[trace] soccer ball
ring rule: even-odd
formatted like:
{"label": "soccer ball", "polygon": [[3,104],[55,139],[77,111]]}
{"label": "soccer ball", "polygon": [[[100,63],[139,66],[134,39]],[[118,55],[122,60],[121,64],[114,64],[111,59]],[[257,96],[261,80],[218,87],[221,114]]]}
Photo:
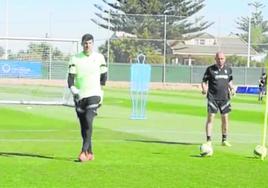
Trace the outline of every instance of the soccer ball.
{"label": "soccer ball", "polygon": [[254,150],[254,152],[255,156],[260,157],[264,156],[264,158],[267,154],[267,148],[265,146],[257,145]]}
{"label": "soccer ball", "polygon": [[212,156],[213,154],[213,149],[211,145],[206,143],[204,145],[203,143],[200,147],[200,155],[203,157],[208,156]]}

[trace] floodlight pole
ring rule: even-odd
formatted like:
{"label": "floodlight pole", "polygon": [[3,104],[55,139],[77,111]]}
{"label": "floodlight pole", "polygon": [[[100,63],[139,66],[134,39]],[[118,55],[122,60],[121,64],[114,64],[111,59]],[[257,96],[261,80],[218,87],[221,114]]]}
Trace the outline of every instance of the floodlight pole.
{"label": "floodlight pole", "polygon": [[166,81],[166,49],[167,37],[167,33],[166,31],[167,27],[166,29],[167,25],[167,15],[164,15],[164,47],[163,51],[164,49],[163,56],[164,56],[163,59],[163,72],[162,76],[163,74],[162,82],[165,83]]}
{"label": "floodlight pole", "polygon": [[251,21],[252,17],[251,8],[250,8],[252,4],[253,3],[248,3],[249,8],[249,12],[248,25],[248,44],[247,59],[247,67],[250,67],[250,59],[251,53],[250,55],[251,51],[250,53],[251,43]]}
{"label": "floodlight pole", "polygon": [[107,37],[108,35],[107,48],[107,66],[108,70],[107,75],[109,81],[110,76],[109,72],[110,60],[110,36],[111,22],[111,11],[109,8],[108,19],[108,33]]}
{"label": "floodlight pole", "polygon": [[[9,34],[8,28],[9,22],[9,12],[8,8],[9,10],[9,5],[8,1],[10,0],[6,0],[6,21],[5,34],[7,38]],[[8,57],[8,45],[9,47],[8,43],[8,39],[6,39],[5,44],[5,58],[7,61]]]}
{"label": "floodlight pole", "polygon": [[[49,43],[49,80],[53,79],[52,78],[52,59],[53,53],[52,55],[53,51],[52,49],[52,45],[53,44]],[[49,39],[52,35],[51,32],[52,34],[51,25],[52,17],[52,13],[53,12],[49,11],[49,32],[48,37]]]}

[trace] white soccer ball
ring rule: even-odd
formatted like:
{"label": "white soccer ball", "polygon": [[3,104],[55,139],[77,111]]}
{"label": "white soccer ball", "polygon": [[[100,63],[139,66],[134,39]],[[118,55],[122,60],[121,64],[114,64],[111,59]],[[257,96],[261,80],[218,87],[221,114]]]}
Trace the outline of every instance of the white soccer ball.
{"label": "white soccer ball", "polygon": [[255,156],[260,157],[264,156],[265,158],[267,154],[267,148],[265,146],[257,145],[254,150],[254,152]]}
{"label": "white soccer ball", "polygon": [[204,145],[203,143],[200,147],[200,155],[204,157],[207,156],[212,156],[213,154],[213,149],[211,145],[206,143]]}

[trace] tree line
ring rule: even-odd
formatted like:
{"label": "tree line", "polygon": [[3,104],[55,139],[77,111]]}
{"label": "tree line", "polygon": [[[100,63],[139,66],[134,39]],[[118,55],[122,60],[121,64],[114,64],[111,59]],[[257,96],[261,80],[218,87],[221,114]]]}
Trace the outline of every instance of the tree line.
{"label": "tree line", "polygon": [[[163,53],[164,55],[163,41],[156,39],[163,39],[165,36],[167,40],[177,40],[182,42],[199,36],[208,28],[214,24],[205,20],[204,21],[204,16],[195,16],[194,20],[190,19],[200,11],[205,5],[205,0],[191,1],[193,0],[118,0],[112,1],[102,0],[105,6],[100,6],[100,4],[95,4],[96,10],[96,17],[91,20],[96,24],[103,28],[108,29],[114,32],[119,31],[129,34],[136,37],[123,37],[119,40],[114,40],[113,37],[109,40],[110,49],[109,47],[109,62],[132,62],[132,60],[140,52],[146,53],[150,63],[163,63]],[[268,28],[268,21],[263,18],[262,14],[263,4],[257,1],[251,4],[254,7],[251,20],[251,43],[253,48],[260,53],[267,53],[268,44],[268,38],[267,34]],[[236,19],[237,28],[242,32],[236,34],[247,43],[248,39],[249,17],[241,17]],[[244,66],[247,62],[246,58],[233,56],[228,58],[231,60],[236,60],[234,64]],[[107,54],[108,41],[98,49],[104,54]],[[214,58],[201,56],[196,59],[203,60],[207,60],[208,64]],[[254,65],[258,66],[258,62],[252,62]],[[165,15],[165,20],[163,20]]]}
{"label": "tree line", "polygon": [[[51,60],[55,61],[56,60],[61,60],[68,61],[70,56],[70,54],[66,54],[61,51],[61,50],[54,46],[45,42],[40,42],[42,43],[31,43],[27,46],[26,50],[20,50],[17,52],[13,52],[13,51],[9,49],[8,52],[8,59],[11,60],[35,60],[45,62],[47,62]],[[4,48],[0,46],[0,57],[3,57],[5,53],[5,52]]]}

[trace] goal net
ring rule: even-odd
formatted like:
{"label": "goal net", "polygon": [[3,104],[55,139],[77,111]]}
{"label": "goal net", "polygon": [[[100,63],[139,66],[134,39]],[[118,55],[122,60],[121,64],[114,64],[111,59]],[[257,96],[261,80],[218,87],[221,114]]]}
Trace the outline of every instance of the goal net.
{"label": "goal net", "polygon": [[72,97],[67,86],[67,71],[69,58],[79,51],[79,40],[43,38],[0,38],[0,103],[17,104],[27,104],[60,105],[73,105]]}

